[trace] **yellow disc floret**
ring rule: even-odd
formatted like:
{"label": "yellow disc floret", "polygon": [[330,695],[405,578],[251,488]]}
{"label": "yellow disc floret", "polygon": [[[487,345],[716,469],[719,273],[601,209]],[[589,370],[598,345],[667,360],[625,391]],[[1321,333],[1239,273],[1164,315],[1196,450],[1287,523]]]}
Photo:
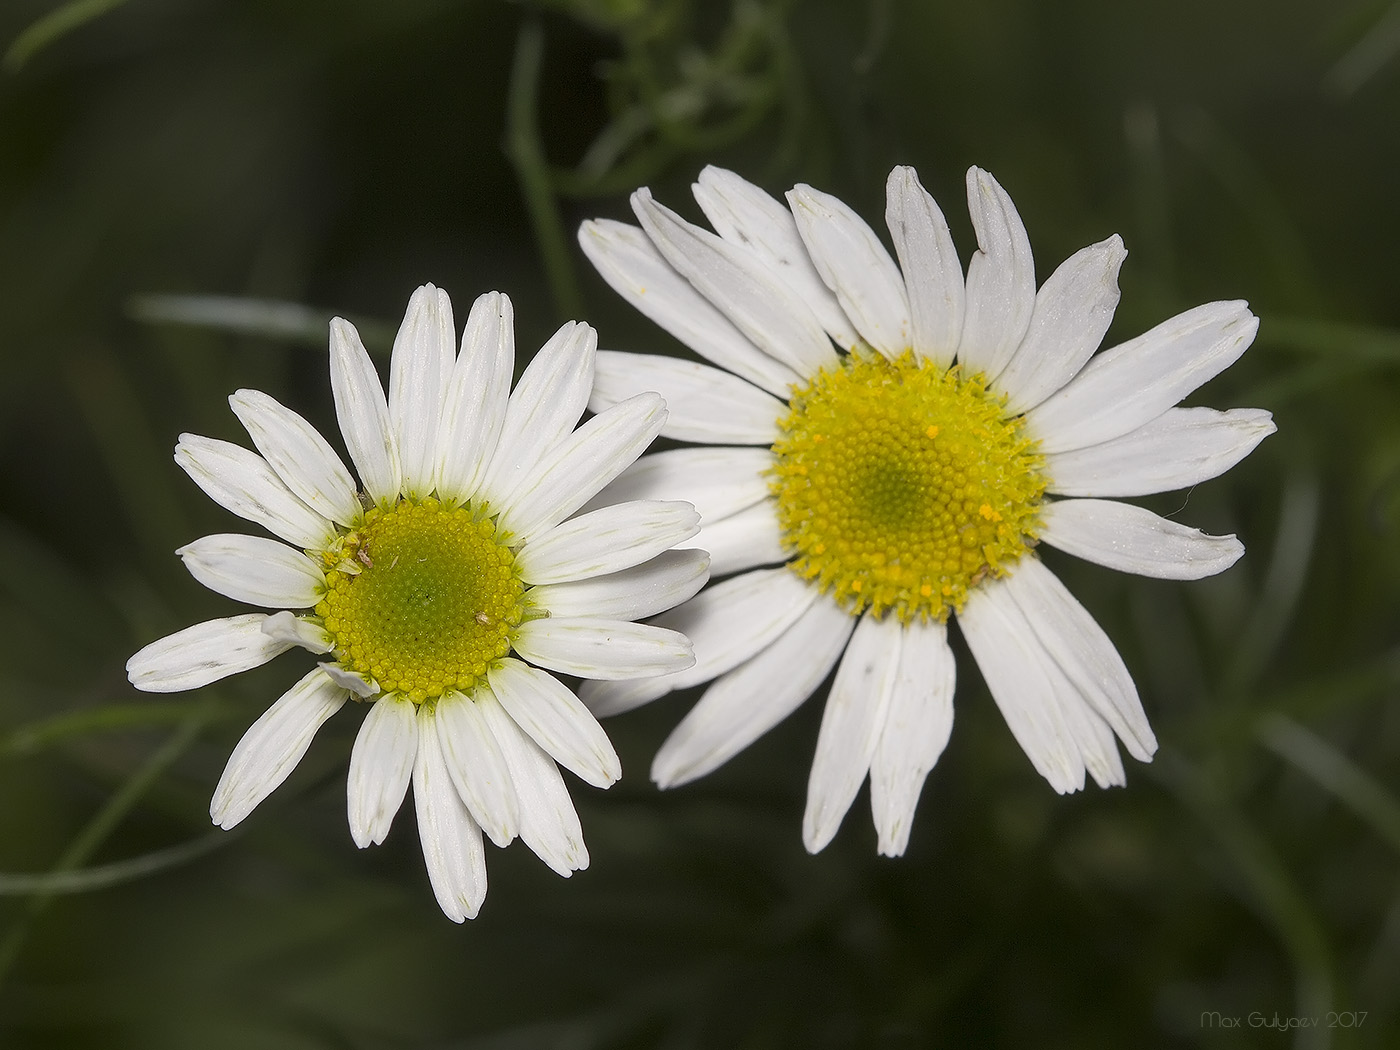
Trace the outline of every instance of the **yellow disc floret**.
{"label": "yellow disc floret", "polygon": [[485,676],[492,662],[509,653],[511,632],[523,620],[523,586],[515,569],[514,552],[499,539],[494,522],[467,506],[447,507],[432,498],[421,501],[404,501],[387,510],[372,509],[359,529],[343,538],[338,548],[327,553],[327,592],[316,610],[334,641],[334,653],[345,667],[369,676],[385,691],[401,692],[420,705],[452,689],[468,692]]}
{"label": "yellow disc floret", "polygon": [[869,609],[878,617],[892,611],[904,622],[916,617],[941,620],[962,607],[970,589],[986,577],[1001,575],[1037,541],[1039,504],[1046,484],[1035,444],[1025,436],[1022,417],[1005,417],[1005,400],[988,392],[983,377],[918,361],[910,352],[893,361],[859,350],[844,357],[841,365],[823,370],[791,397],[789,414],[781,420],[772,484],[785,545],[793,556],[790,567],[855,613]]}

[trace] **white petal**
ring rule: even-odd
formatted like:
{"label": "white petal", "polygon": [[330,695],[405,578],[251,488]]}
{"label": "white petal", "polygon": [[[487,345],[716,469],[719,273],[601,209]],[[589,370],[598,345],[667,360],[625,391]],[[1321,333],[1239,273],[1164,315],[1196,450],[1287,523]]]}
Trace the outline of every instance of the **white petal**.
{"label": "white petal", "polygon": [[1030,323],[1036,292],[1033,259],[1027,232],[1009,196],[990,174],[973,166],[967,173],[967,191],[970,214],[979,246],[968,265],[965,315],[958,356],[966,374],[982,372],[989,381],[995,380],[1018,347]]}
{"label": "white petal", "polygon": [[716,446],[710,447],[675,449],[644,456],[625,470],[590,502],[590,508],[637,500],[682,500],[693,504],[701,516],[703,524],[723,518],[765,500],[769,494],[769,482],[766,473],[775,464],[771,449]]}
{"label": "white petal", "polygon": [[954,655],[948,643],[946,624],[915,621],[905,625],[890,702],[871,764],[871,806],[881,856],[901,856],[906,849],[919,797],[925,780],[947,745],[953,724],[953,701],[956,671]]}
{"label": "white petal", "polygon": [[919,356],[947,369],[953,362],[962,330],[965,306],[965,287],[963,274],[946,219],[932,196],[923,188],[913,167],[895,167],[888,176],[886,220],[896,249],[909,303],[913,348]]}
{"label": "white petal", "polygon": [[509,716],[500,703],[483,701],[481,710],[500,747],[518,798],[521,839],[556,872],[567,879],[573,871],[588,868],[589,859],[578,818],[566,786],[555,763]]}
{"label": "white petal", "polygon": [[746,379],[768,391],[786,399],[792,386],[801,386],[802,380],[795,371],[759,350],[736,327],[663,259],[642,229],[609,219],[583,222],[577,238],[585,254],[611,286],[640,311],[703,358]]}
{"label": "white petal", "polygon": [[693,191],[696,200],[715,229],[725,240],[748,249],[760,258],[774,274],[798,294],[833,340],[841,347],[851,349],[859,339],[834,295],[821,279],[802,240],[791,212],[784,205],[761,189],[732,172],[711,165],[702,170]]}
{"label": "white petal", "polygon": [[436,723],[446,765],[461,797],[476,821],[496,845],[504,847],[518,835],[520,821],[517,797],[506,762],[482,708],[498,703],[492,692],[482,690],[480,696],[468,697],[458,692],[445,693],[436,703]]}
{"label": "white petal", "polygon": [[831,841],[870,769],[898,675],[900,650],[904,635],[902,626],[894,616],[878,621],[869,614],[861,616],[839,665],[825,707],[809,782],[803,825],[803,842],[809,852],[816,854]]}
{"label": "white petal", "polygon": [[703,682],[730,670],[772,644],[819,598],[819,592],[785,568],[754,571],[711,586],[685,604],[656,618],[652,623],[687,636],[694,646],[695,663],[686,669],[654,678],[605,684],[583,683],[579,696],[597,716],[617,714],[658,698],[666,693]]}
{"label": "white petal", "polygon": [[434,490],[437,465],[437,439],[447,385],[454,368],[455,326],[451,304],[447,293],[429,284],[416,289],[410,299],[403,323],[396,336],[391,357],[388,407],[400,454],[403,494],[419,499]]}
{"label": "white petal", "polygon": [[182,434],[175,450],[175,461],[207,495],[222,507],[265,528],[298,547],[321,550],[333,541],[336,531],[332,523],[311,509],[291,492],[262,457],[235,444],[190,434]]}
{"label": "white petal", "polygon": [[318,670],[313,670],[279,698],[246,732],[232,752],[212,797],[210,815],[214,823],[226,830],[234,827],[287,778],[305,754],[319,727],[343,705],[348,695]]}
{"label": "white petal", "polygon": [[328,653],[333,647],[333,638],[320,624],[286,610],[266,616],[261,625],[261,632],[275,642],[284,642],[291,646],[298,646],[316,654]]}
{"label": "white petal", "polygon": [[594,377],[594,359],[597,338],[595,330],[585,324],[570,321],[560,328],[533,358],[509,399],[497,444],[481,487],[481,494],[496,508],[507,505],[515,494],[532,480],[542,459],[569,437],[585,408]]}
{"label": "white petal", "polygon": [[833,290],[842,308],[865,341],[887,357],[894,358],[911,348],[913,332],[906,293],[900,272],[873,230],[842,200],[801,183],[786,194],[800,234],[823,281]]}
{"label": "white petal", "polygon": [[495,453],[506,413],[515,355],[512,304],[504,293],[492,292],[480,296],[473,304],[461,341],[461,350],[449,381],[438,439],[439,458],[438,495],[455,502],[473,497]]}
{"label": "white petal", "polygon": [[995,389],[1008,395],[1007,415],[1016,415],[1036,406],[1069,382],[1083,367],[1100,344],[1112,320],[1120,295],[1116,277],[1127,254],[1119,237],[1115,234],[1103,242],[1084,248],[1061,264],[1038,291],[1027,333],[1009,363],[996,379]]}
{"label": "white petal", "polygon": [[502,509],[500,523],[521,542],[528,542],[578,510],[636,460],[658,434],[667,416],[663,400],[655,393],[642,393],[592,418],[561,443],[539,463],[531,467],[526,478]]}
{"label": "white petal", "polygon": [[716,578],[749,569],[786,561],[790,555],[784,547],[776,513],[776,503],[770,498],[727,517],[702,524],[700,532],[681,547],[709,551],[711,558],[710,574]]}
{"label": "white petal", "polygon": [[1028,427],[1047,454],[1098,444],[1128,433],[1148,423],[1238,359],[1254,338],[1259,323],[1242,301],[1210,303],[1182,313],[1134,339],[1097,355],[1068,385],[1027,414]]}
{"label": "white petal", "polygon": [[272,539],[234,534],[216,534],[200,538],[176,551],[193,577],[208,588],[235,600],[270,608],[299,609],[315,606],[325,588],[324,575],[314,561],[301,552]]}
{"label": "white petal", "polygon": [[397,498],[400,492],[401,468],[397,442],[380,378],[353,325],[341,318],[331,320],[330,369],[332,391],[342,435],[366,493],[378,504],[385,505]]}
{"label": "white petal", "polygon": [[507,657],[492,667],[488,677],[491,690],[509,715],[533,740],[559,763],[593,786],[607,788],[621,776],[620,761],[606,733],[596,719],[571,691],[552,675]]}
{"label": "white petal", "polygon": [[516,630],[514,650],[535,664],[578,677],[605,680],[622,680],[655,676],[689,667],[694,661],[691,647],[684,635],[661,627],[595,617],[549,617],[525,622]]}
{"label": "white petal", "polygon": [[760,258],[685,220],[653,199],[645,187],[632,193],[632,207],[642,226],[665,260],[728,318],[757,348],[805,377],[838,362],[831,340],[800,296],[788,285],[774,276]]}
{"label": "white petal", "polygon": [[696,594],[708,580],[710,557],[704,550],[669,550],[640,565],[607,575],[565,583],[538,586],[527,593],[533,606],[547,611],[551,617],[596,617],[619,620],[637,620],[670,609]]}
{"label": "white petal", "polygon": [[258,390],[241,389],[228,398],[232,409],[244,426],[256,447],[279,477],[295,495],[322,516],[347,526],[358,520],[363,513],[354,480],[340,458],[321,434],[305,418]]}
{"label": "white petal", "polygon": [[699,516],[690,504],[677,501],[639,500],[607,507],[571,518],[535,537],[519,551],[515,565],[522,580],[528,584],[560,583],[603,575],[638,565],[698,533]]}
{"label": "white petal", "polygon": [[1101,627],[1055,575],[1035,556],[1026,556],[1017,563],[1013,572],[1001,581],[1001,587],[1020,610],[1047,654],[1063,671],[1078,692],[1123,741],[1130,753],[1140,761],[1150,761],[1158,745],[1131,677],[1115,647]]}
{"label": "white petal", "polygon": [[329,661],[318,664],[322,671],[340,686],[363,699],[374,697],[381,692],[379,685],[369,676],[361,672],[353,671],[336,662]]}
{"label": "white petal", "polygon": [[151,692],[173,692],[193,689],[264,664],[292,647],[292,643],[268,637],[262,630],[265,614],[251,613],[199,623],[153,642],[142,648],[127,661],[126,668],[131,684],[141,690]]}
{"label": "white petal", "polygon": [[712,772],[784,719],[817,689],[840,657],[857,619],[831,601],[814,602],[787,631],[752,658],[717,679],[665,741],[652,762],[651,777],[662,789],[680,785]]}
{"label": "white petal", "polygon": [[1222,474],[1244,458],[1276,428],[1269,412],[1257,409],[1218,410],[1202,407],[1170,409],[1135,431],[1099,444],[1046,456],[1045,469],[1051,492],[1072,496],[1113,497],[1144,495],[1189,487]]}
{"label": "white petal", "polygon": [[427,870],[437,900],[444,913],[456,923],[475,917],[486,894],[487,884],[484,847],[480,829],[463,802],[447,770],[434,721],[433,708],[425,704],[419,711],[419,747],[412,778],[419,833]]}
{"label": "white petal", "polygon": [[347,782],[347,806],[351,837],[359,848],[383,842],[404,799],[420,746],[417,707],[402,694],[390,693],[373,702],[363,721],[352,749]]}
{"label": "white petal", "polygon": [[1111,500],[1073,499],[1045,503],[1041,509],[1042,541],[1080,558],[1121,571],[1165,579],[1200,579],[1226,570],[1244,554],[1244,547],[1233,535],[1214,536],[1159,516],[1144,508]]}
{"label": "white petal", "polygon": [[639,392],[655,391],[665,398],[669,416],[660,436],[680,440],[706,443],[771,445],[779,436],[777,421],[789,411],[784,403],[750,383],[731,374],[700,363],[647,354],[599,351],[594,385],[588,408],[597,413]]}

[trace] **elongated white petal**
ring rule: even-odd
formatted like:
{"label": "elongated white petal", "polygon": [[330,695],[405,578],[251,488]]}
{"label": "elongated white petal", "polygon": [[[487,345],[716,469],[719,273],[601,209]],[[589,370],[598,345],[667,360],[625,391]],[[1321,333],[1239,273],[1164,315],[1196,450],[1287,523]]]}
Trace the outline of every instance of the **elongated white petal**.
{"label": "elongated white petal", "polygon": [[699,516],[690,504],[677,501],[639,500],[607,507],[571,518],[535,537],[517,554],[516,569],[526,584],[560,583],[608,574],[638,565],[699,532]]}
{"label": "elongated white petal", "polygon": [[1008,395],[1007,414],[1019,414],[1039,404],[1070,381],[1083,367],[1100,344],[1112,320],[1120,295],[1117,276],[1127,252],[1117,234],[1075,253],[1054,271],[1037,293],[1029,327],[1009,363],[997,378],[993,388]]}
{"label": "elongated white petal", "polygon": [[717,577],[786,561],[790,555],[784,548],[774,500],[770,497],[733,515],[707,523],[702,521],[701,532],[681,546],[708,551],[711,557],[710,575]]}
{"label": "elongated white petal", "polygon": [[398,497],[401,483],[401,465],[397,440],[380,378],[353,325],[341,318],[331,320],[330,369],[332,391],[342,435],[366,493],[378,504],[385,505]]}
{"label": "elongated white petal", "polygon": [[585,678],[604,680],[624,680],[659,675],[689,667],[693,662],[692,648],[684,635],[661,627],[596,617],[549,617],[525,622],[516,632],[514,647],[519,654],[544,667]]}
{"label": "elongated white petal", "polygon": [[848,205],[831,195],[800,183],[786,195],[800,234],[823,281],[833,290],[842,308],[864,340],[887,357],[893,358],[911,348],[913,335],[908,302],[902,276],[876,234]]}
{"label": "elongated white petal", "polygon": [[784,568],[751,572],[711,586],[685,604],[654,619],[654,625],[679,632],[693,643],[696,663],[686,669],[648,679],[607,683],[583,683],[579,697],[599,717],[630,710],[676,689],[687,688],[730,670],[772,644],[818,599],[818,591]]}
{"label": "elongated white petal", "polygon": [[1030,433],[1041,441],[1041,452],[1049,454],[1098,444],[1131,432],[1153,420],[1177,402],[1238,359],[1253,340],[1259,323],[1242,301],[1210,303],[1179,314],[1138,337],[1097,355],[1068,385],[1026,414]]}
{"label": "elongated white petal", "polygon": [[759,349],[804,377],[836,364],[836,354],[828,336],[800,296],[786,283],[776,278],[759,257],[702,228],[691,224],[653,199],[645,187],[632,193],[632,207],[642,226],[665,260],[700,292]]}
{"label": "elongated white petal", "polygon": [[965,306],[965,282],[946,219],[932,196],[923,188],[913,167],[899,166],[892,170],[887,181],[886,221],[895,246],[908,298],[914,353],[946,369],[953,363],[962,331]]}
{"label": "elongated white petal", "polygon": [[361,672],[351,670],[333,661],[318,663],[321,670],[341,687],[363,699],[374,697],[381,692],[379,685],[369,676]]}
{"label": "elongated white petal", "polygon": [[480,296],[473,304],[461,341],[461,349],[448,384],[438,439],[438,488],[440,497],[456,502],[473,497],[494,457],[505,418],[515,357],[512,303],[504,293],[492,292]]}
{"label": "elongated white petal", "polygon": [[267,616],[261,624],[261,632],[275,642],[284,642],[291,646],[298,646],[316,654],[328,653],[334,646],[333,639],[323,626],[303,616],[298,616],[289,611],[283,610]]}
{"label": "elongated white petal", "polygon": [[1266,437],[1277,430],[1268,411],[1256,409],[1217,410],[1203,407],[1171,408],[1152,421],[1127,434],[1096,445],[1047,455],[1045,465],[1049,491],[1068,496],[1113,497],[1143,495],[1185,488],[1220,475],[1242,460]]}
{"label": "elongated white petal", "polygon": [[279,698],[245,733],[232,752],[212,797],[210,815],[215,824],[225,829],[234,827],[287,778],[305,754],[316,732],[345,702],[347,694],[318,670],[313,670]]}
{"label": "elongated white petal", "polygon": [[176,551],[193,577],[210,589],[238,601],[270,608],[287,609],[309,608],[317,603],[325,585],[324,575],[314,561],[301,552],[275,540],[236,534],[216,534],[204,537]]}
{"label": "elongated white petal", "polygon": [[990,174],[975,167],[968,170],[966,181],[969,210],[979,247],[968,264],[965,313],[958,355],[966,373],[982,372],[989,381],[995,380],[1015,352],[1027,330],[1033,311],[1036,291],[1033,260],[1028,234],[1009,196]]}
{"label": "elongated white petal", "polygon": [[749,382],[707,365],[649,354],[598,351],[594,386],[588,408],[597,413],[640,392],[654,391],[664,396],[669,414],[660,436],[709,444],[742,444],[771,445],[779,436],[777,421],[788,412],[785,404]]}
{"label": "elongated white petal", "polygon": [[669,736],[655,755],[650,777],[662,788],[680,785],[712,772],[787,717],[818,688],[842,653],[857,620],[833,602],[816,601],[780,637],[743,664],[719,677]]}
{"label": "elongated white petal", "polygon": [[463,801],[475,820],[496,846],[505,847],[520,831],[519,806],[514,785],[497,741],[482,708],[498,703],[492,693],[483,691],[480,697],[468,697],[458,692],[445,693],[436,704],[436,725],[447,769]]}
{"label": "elongated white petal", "polygon": [[481,701],[481,712],[497,740],[518,797],[521,839],[554,871],[567,879],[573,871],[588,868],[589,860],[579,821],[567,788],[555,762],[515,722],[487,689],[485,695],[494,702]]}
{"label": "elongated white petal", "polygon": [[701,589],[709,578],[709,555],[703,550],[668,550],[640,565],[606,575],[565,583],[537,586],[529,592],[531,603],[556,617],[574,617],[591,616],[619,620],[635,620],[654,615],[686,601]]}
{"label": "elongated white petal", "polygon": [[476,916],[487,891],[485,855],[480,828],[471,816],[448,772],[440,744],[432,707],[425,705],[419,709],[419,746],[412,777],[419,833],[429,879],[440,907],[449,918],[458,923]]}
{"label": "elongated white petal", "polygon": [[736,327],[663,259],[641,228],[611,220],[596,220],[583,223],[577,235],[581,248],[609,285],[648,317],[702,357],[785,399],[791,387],[801,385],[802,379],[792,369],[759,350]]}
{"label": "elongated white petal", "polygon": [[126,668],[131,684],[140,690],[152,692],[175,692],[197,688],[231,675],[260,666],[292,647],[292,643],[269,637],[261,630],[266,614],[251,613],[199,623],[146,645],[127,661]]}
{"label": "elongated white petal", "polygon": [[1110,500],[1074,499],[1049,502],[1042,507],[1042,541],[1080,558],[1121,571],[1159,578],[1189,580],[1214,575],[1230,567],[1244,554],[1244,547],[1233,535],[1215,536],[1161,517],[1141,507]]}
{"label": "elongated white petal", "polygon": [[419,725],[416,706],[401,694],[392,693],[385,695],[371,705],[360,727],[352,751],[347,782],[347,812],[352,839],[359,848],[383,842],[404,799],[419,751]]}
{"label": "elongated white petal", "polygon": [[490,670],[489,679],[492,692],[514,721],[557,762],[593,786],[607,788],[621,776],[620,761],[606,733],[596,719],[571,691],[552,675],[507,657]]}
{"label": "elongated white petal", "polygon": [[397,438],[401,464],[403,493],[416,499],[427,495],[436,485],[438,432],[448,381],[453,372],[456,340],[452,307],[447,293],[429,284],[418,288],[411,296],[403,322],[396,336],[391,358],[388,404],[390,420]]}
{"label": "elongated white petal", "polygon": [[314,511],[294,495],[260,455],[231,443],[190,434],[182,434],[175,450],[175,461],[207,495],[222,507],[267,529],[274,534],[301,548],[325,548],[337,533],[331,522]]}
{"label": "elongated white petal", "polygon": [[807,801],[803,824],[803,842],[810,853],[820,852],[832,839],[871,767],[898,675],[899,654],[904,635],[902,626],[894,616],[878,622],[872,615],[861,616],[840,663],[827,700],[809,780]]}
{"label": "elongated white petal", "polygon": [[1158,745],[1128,670],[1107,634],[1057,577],[1034,555],[1021,558],[1011,575],[1000,581],[1001,589],[1019,609],[1046,653],[1064,672],[1077,691],[1122,740],[1131,754],[1140,761],[1150,761]]}
{"label": "elongated white petal", "polygon": [[502,510],[500,522],[521,541],[528,542],[578,510],[636,460],[658,434],[667,416],[663,400],[652,392],[637,395],[591,418],[532,468]]}
{"label": "elongated white petal", "polygon": [[533,358],[509,399],[497,444],[480,490],[493,507],[504,506],[535,477],[538,462],[568,438],[586,406],[593,381],[597,335],[589,325],[569,321],[557,331]]}
{"label": "elongated white petal", "polygon": [[890,702],[871,763],[871,806],[881,856],[900,856],[905,852],[923,783],[948,744],[953,722],[953,701],[956,673],[955,658],[947,640],[947,624],[913,621],[905,625]]}
{"label": "elongated white petal", "polygon": [[783,281],[798,294],[833,340],[842,348],[851,349],[859,339],[833,293],[822,280],[811,260],[791,213],[784,205],[761,189],[732,172],[711,165],[703,169],[692,188],[696,200],[715,229],[725,240],[752,251]]}
{"label": "elongated white petal", "polygon": [[644,456],[626,469],[588,505],[594,507],[637,500],[682,500],[693,504],[701,516],[702,525],[728,516],[764,500],[769,496],[769,481],[765,473],[773,467],[774,459],[770,449],[724,446],[669,450]]}
{"label": "elongated white petal", "polygon": [[259,451],[286,486],[309,507],[324,517],[349,527],[364,512],[357,496],[355,482],[340,458],[317,429],[301,416],[261,391],[242,388],[229,397],[230,405]]}

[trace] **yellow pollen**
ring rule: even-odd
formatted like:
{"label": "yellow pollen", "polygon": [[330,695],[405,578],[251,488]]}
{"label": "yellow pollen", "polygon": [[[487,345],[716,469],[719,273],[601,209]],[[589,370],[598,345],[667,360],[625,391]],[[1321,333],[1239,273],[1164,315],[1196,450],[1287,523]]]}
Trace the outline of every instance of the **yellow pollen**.
{"label": "yellow pollen", "polygon": [[1043,459],[1025,433],[1022,417],[1005,417],[1005,399],[987,391],[984,377],[919,361],[908,351],[895,361],[858,349],[795,392],[780,426],[771,483],[790,568],[856,614],[868,609],[878,617],[891,612],[905,622],[915,618],[941,620],[962,607],[970,590],[986,578],[1002,576],[1038,540],[1038,511],[1044,490]]}
{"label": "yellow pollen", "polygon": [[384,691],[400,692],[419,705],[452,690],[469,692],[483,679],[492,663],[510,652],[511,633],[524,617],[523,587],[512,550],[501,541],[492,519],[466,505],[450,509],[431,498],[420,501],[402,501],[388,510],[369,510],[363,526],[343,537],[338,547],[326,553],[327,592],[315,609],[333,639],[335,656],[344,666],[372,677]]}

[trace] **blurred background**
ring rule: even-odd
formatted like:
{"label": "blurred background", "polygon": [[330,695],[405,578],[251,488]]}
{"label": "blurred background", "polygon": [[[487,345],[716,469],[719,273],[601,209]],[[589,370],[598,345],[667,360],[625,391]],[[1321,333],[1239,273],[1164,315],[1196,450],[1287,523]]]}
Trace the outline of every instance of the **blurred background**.
{"label": "blurred background", "polygon": [[[945,3],[910,0],[301,0],[5,0],[0,13],[0,576],[0,1046],[241,1050],[941,1047],[1400,1047],[1400,265],[1400,6],[1388,0],[1183,0]],[[1075,249],[1119,231],[1130,249],[1111,344],[1209,299],[1248,298],[1263,322],[1255,347],[1194,403],[1271,408],[1280,431],[1227,477],[1147,503],[1208,531],[1240,534],[1249,554],[1225,576],[1189,585],[1142,580],[1045,554],[1125,654],[1163,747],[1151,766],[1131,764],[1127,788],[1057,798],[1014,744],[962,644],[955,735],[926,787],[907,856],[878,859],[864,790],[831,847],[808,857],[799,826],[821,706],[815,701],[713,776],[663,795],[647,781],[651,755],[694,698],[679,694],[609,722],[626,774],[606,795],[572,781],[593,865],[564,882],[519,844],[489,856],[490,892],[480,918],[458,928],[437,911],[407,811],[385,846],[360,853],[346,831],[343,783],[357,712],[332,719],[290,781],[232,834],[209,828],[207,801],[233,743],[306,662],[296,655],[192,694],[145,696],[128,687],[122,664],[143,643],[233,608],[189,579],[172,551],[203,533],[239,530],[170,461],[180,431],[246,441],[225,400],[239,386],[267,390],[333,435],[325,322],[344,314],[385,354],[411,289],[430,280],[453,295],[461,322],[477,293],[501,288],[515,300],[521,361],[567,318],[588,318],[609,349],[682,352],[591,273],[572,236],[583,217],[629,218],[625,195],[642,183],[695,219],[688,186],[705,163],[728,165],[777,194],[799,180],[839,194],[880,228],[888,168],[913,163],[950,218],[964,261],[973,246],[961,179],[971,163],[995,172],[1026,219],[1042,278]]]}

